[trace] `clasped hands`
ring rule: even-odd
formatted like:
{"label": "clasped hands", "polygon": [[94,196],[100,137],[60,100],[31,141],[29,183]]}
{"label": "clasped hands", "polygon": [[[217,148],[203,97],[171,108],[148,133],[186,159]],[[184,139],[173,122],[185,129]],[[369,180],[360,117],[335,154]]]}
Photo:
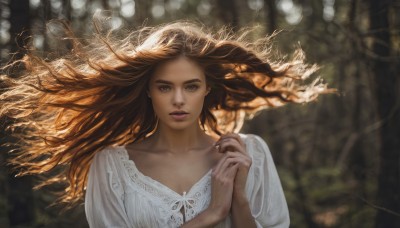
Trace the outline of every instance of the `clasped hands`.
{"label": "clasped hands", "polygon": [[213,209],[222,217],[226,217],[231,209],[232,203],[246,199],[245,190],[248,172],[252,163],[252,160],[247,151],[246,146],[238,134],[232,133],[227,133],[229,134],[222,135],[215,145],[219,153],[224,153],[223,157],[222,157],[212,171],[212,190],[210,206]]}
{"label": "clasped hands", "polygon": [[[246,146],[238,134],[232,133],[227,133],[229,134],[222,135],[215,145],[219,153],[223,153],[223,155],[218,162],[212,169],[211,200],[208,208],[201,213],[195,218],[184,224],[182,227],[213,227],[226,218],[230,212],[235,212],[237,217],[241,217],[237,213],[241,213],[242,209],[249,206],[248,203],[245,192],[247,177],[252,161],[246,149]],[[238,218],[236,220],[248,221],[246,219]],[[244,214],[245,217],[251,217],[251,214]],[[235,223],[235,216],[233,216],[233,223]]]}

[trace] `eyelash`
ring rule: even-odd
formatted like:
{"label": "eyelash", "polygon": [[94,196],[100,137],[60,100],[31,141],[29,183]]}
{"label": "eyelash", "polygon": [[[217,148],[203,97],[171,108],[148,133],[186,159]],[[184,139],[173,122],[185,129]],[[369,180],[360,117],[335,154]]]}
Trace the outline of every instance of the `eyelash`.
{"label": "eyelash", "polygon": [[194,91],[198,89],[200,87],[197,85],[189,85],[185,88],[190,91]]}
{"label": "eyelash", "polygon": [[[195,91],[201,86],[195,85],[189,85],[185,87],[185,89],[191,92]],[[171,88],[170,86],[166,85],[161,85],[163,86],[159,86],[158,89],[162,92],[168,92]]]}
{"label": "eyelash", "polygon": [[160,86],[157,88],[162,92],[168,92],[166,90],[170,91],[168,90],[170,90],[170,86],[164,85]]}

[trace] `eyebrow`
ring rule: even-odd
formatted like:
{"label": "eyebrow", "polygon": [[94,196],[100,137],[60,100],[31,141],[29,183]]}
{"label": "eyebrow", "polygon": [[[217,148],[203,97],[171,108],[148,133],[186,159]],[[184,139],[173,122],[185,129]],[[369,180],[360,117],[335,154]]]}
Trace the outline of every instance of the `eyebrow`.
{"label": "eyebrow", "polygon": [[[173,84],[172,82],[164,80],[159,79],[155,81],[155,83],[166,84]],[[201,80],[199,79],[193,79],[186,81],[182,84],[188,84],[196,82],[201,82]]]}

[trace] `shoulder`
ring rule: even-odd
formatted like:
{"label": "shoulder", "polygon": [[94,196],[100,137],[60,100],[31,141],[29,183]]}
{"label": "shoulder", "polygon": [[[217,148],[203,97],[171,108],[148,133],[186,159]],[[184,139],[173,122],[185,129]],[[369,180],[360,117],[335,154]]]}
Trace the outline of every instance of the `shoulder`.
{"label": "shoulder", "polygon": [[105,160],[110,156],[112,155],[113,151],[115,151],[116,147],[112,146],[108,146],[96,152],[94,156],[94,160]]}
{"label": "shoulder", "polygon": [[247,148],[248,149],[257,150],[258,152],[268,150],[269,152],[269,148],[265,140],[261,137],[257,135],[253,134],[243,134],[239,133],[240,136],[244,142]]}
{"label": "shoulder", "polygon": [[265,162],[268,163],[273,162],[273,160],[272,155],[268,146],[265,140],[261,137],[257,135],[253,134],[239,134],[244,142],[246,146],[246,149],[248,153],[252,159],[254,164],[257,166],[263,166]]}
{"label": "shoulder", "polygon": [[122,161],[126,159],[126,152],[125,154],[123,146],[108,146],[95,153],[92,161],[90,167],[91,165],[92,174],[95,175],[104,177],[108,175],[109,179],[110,174],[113,178],[122,178],[123,174],[124,166]]}
{"label": "shoulder", "polygon": [[124,155],[122,152],[123,147],[121,146],[108,146],[104,148],[95,153],[92,162],[92,164],[104,166],[102,165],[115,165],[115,162],[116,160]]}
{"label": "shoulder", "polygon": [[120,196],[123,194],[124,178],[122,170],[122,166],[118,163],[120,147],[118,146],[108,146],[95,153],[93,159],[91,163],[89,172],[88,177],[88,182],[98,187],[100,191],[107,192],[111,192]]}
{"label": "shoulder", "polygon": [[239,135],[245,142],[248,141],[251,143],[256,143],[260,141],[263,141],[265,144],[265,142],[262,137],[259,136],[254,134],[249,134],[239,133]]}

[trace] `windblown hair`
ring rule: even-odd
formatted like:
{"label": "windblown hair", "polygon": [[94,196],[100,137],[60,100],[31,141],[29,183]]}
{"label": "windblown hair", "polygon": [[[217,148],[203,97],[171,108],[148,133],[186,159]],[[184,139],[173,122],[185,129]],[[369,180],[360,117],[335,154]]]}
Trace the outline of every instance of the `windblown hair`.
{"label": "windblown hair", "polygon": [[318,78],[306,86],[300,83],[317,70],[317,66],[305,64],[303,52],[297,49],[291,60],[273,62],[269,37],[253,42],[246,41],[246,35],[238,37],[224,29],[215,34],[191,22],[177,22],[154,27],[145,27],[125,35],[122,39],[112,30],[103,33],[99,24],[95,23],[95,32],[92,38],[84,40],[77,39],[69,25],[61,21],[72,47],[68,54],[49,60],[29,52],[20,60],[6,66],[3,70],[22,63],[25,69],[17,76],[1,75],[2,85],[5,89],[0,95],[0,117],[6,116],[14,120],[6,127],[19,140],[15,149],[9,151],[14,155],[9,162],[19,175],[36,174],[50,174],[35,187],[38,188],[56,183],[66,183],[65,189],[59,196],[56,203],[65,203],[69,206],[73,206],[83,198],[89,167],[95,153],[111,145],[122,145],[136,141],[142,140],[153,133],[157,125],[157,118],[153,110],[151,101],[145,93],[153,71],[160,64],[169,60],[184,56],[200,64],[205,73],[207,83],[212,89],[206,97],[199,121],[204,130],[211,134],[220,134],[230,131],[239,131],[244,118],[252,116],[261,109],[280,106],[289,103],[303,103],[315,100],[319,94],[333,92]]}

